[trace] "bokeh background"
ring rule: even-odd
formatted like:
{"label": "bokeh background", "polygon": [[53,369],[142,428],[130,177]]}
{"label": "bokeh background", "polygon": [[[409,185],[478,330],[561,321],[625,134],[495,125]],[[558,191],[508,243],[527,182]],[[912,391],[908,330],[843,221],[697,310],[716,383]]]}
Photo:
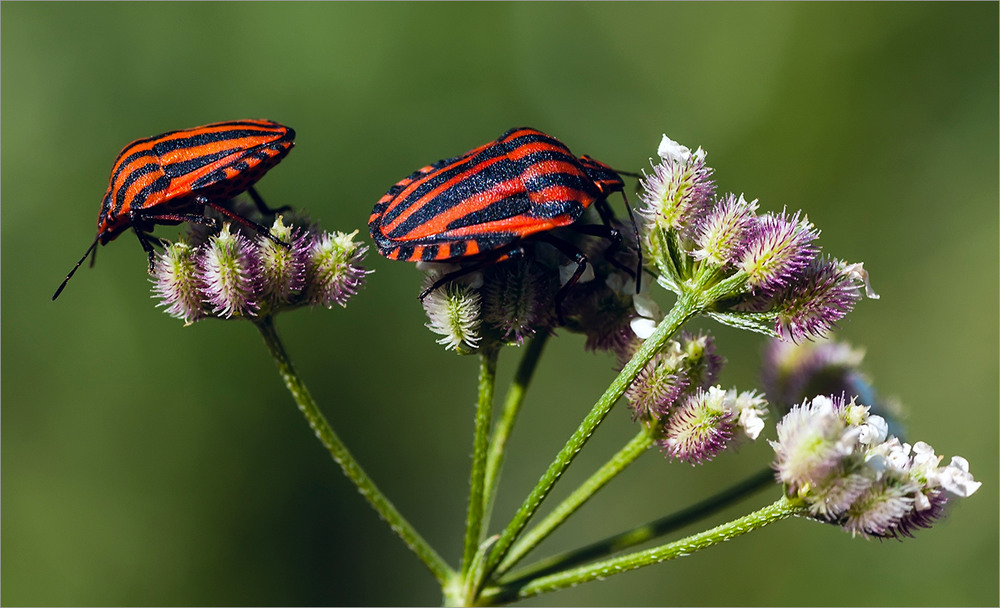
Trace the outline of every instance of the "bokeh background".
{"label": "bokeh background", "polygon": [[[803,209],[821,230],[825,250],[866,264],[882,300],[864,301],[842,325],[838,336],[867,349],[866,367],[879,391],[906,404],[910,437],[969,459],[982,491],[958,503],[947,520],[905,542],[864,541],[807,520],[792,520],[690,557],[531,601],[531,605],[997,605],[998,595],[998,3],[844,4],[166,4],[2,3],[2,602],[9,605],[185,605],[437,604],[441,598],[432,579],[342,477],[298,414],[251,324],[206,322],[187,327],[153,307],[141,249],[129,235],[101,250],[96,267],[79,272],[57,303],[48,298],[90,241],[110,166],[117,152],[132,139],[221,120],[264,116],[295,127],[299,135],[293,152],[258,185],[268,202],[306,207],[328,229],[363,231],[373,203],[397,180],[421,166],[493,139],[511,126],[531,125],[622,170],[646,168],[662,133],[707,150],[721,191],[745,192],[766,210]],[[416,298],[420,278],[413,266],[372,256],[369,286],[346,309],[293,312],[278,320],[291,355],[338,432],[393,501],[450,561],[459,558],[467,486],[477,362],[436,346]],[[612,359],[584,351],[581,337],[562,334],[550,344],[512,442],[496,516],[504,522],[614,374]],[[770,451],[762,442],[695,470],[649,453],[538,550],[540,557],[672,512],[766,466]],[[717,339],[729,362],[721,381],[747,389],[756,387],[762,337],[716,327]],[[635,432],[620,406],[571,469],[555,496],[562,496]],[[776,486],[709,520],[714,525],[774,500]],[[509,379],[518,353],[504,352],[499,373]]]}

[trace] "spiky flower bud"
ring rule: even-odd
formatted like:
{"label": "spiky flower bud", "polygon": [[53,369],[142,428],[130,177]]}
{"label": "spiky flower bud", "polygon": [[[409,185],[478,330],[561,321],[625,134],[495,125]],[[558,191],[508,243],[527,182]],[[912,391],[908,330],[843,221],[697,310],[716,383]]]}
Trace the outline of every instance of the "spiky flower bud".
{"label": "spiky flower bud", "polygon": [[653,167],[653,173],[645,177],[642,183],[643,190],[642,199],[646,205],[639,211],[655,226],[664,230],[692,231],[709,206],[715,187],[711,179],[712,169],[705,165],[706,152],[700,148],[693,152],[664,135],[659,148],[661,162]]}
{"label": "spiky flower bud", "polygon": [[752,392],[738,393],[735,389],[725,390],[713,385],[706,390],[700,388],[686,399],[683,404],[672,413],[663,430],[663,437],[658,443],[669,457],[693,464],[698,464],[710,460],[729,446],[736,437],[756,439],[763,427],[763,417],[766,412],[766,401]]}
{"label": "spiky flower bud", "polygon": [[159,306],[166,306],[166,313],[185,322],[187,326],[205,316],[205,312],[201,292],[202,288],[198,274],[198,266],[194,248],[185,241],[181,240],[167,246],[162,254],[158,255],[155,260],[152,280],[154,297],[161,299]]}
{"label": "spiky flower bud", "polygon": [[[431,331],[442,336],[437,342],[446,348],[463,352],[470,352],[476,349],[481,339],[480,332],[481,319],[480,308],[481,297],[478,290],[464,283],[453,281],[430,292],[424,299],[422,303],[430,321],[426,325]],[[436,277],[432,274],[425,279],[425,287],[429,287],[434,281]]]}
{"label": "spiky flower bud", "polygon": [[552,276],[544,272],[537,264],[522,259],[509,263],[499,264],[484,271],[484,283],[481,291],[484,322],[500,331],[502,340],[520,344],[539,330],[546,331],[553,325],[555,320],[553,300],[556,286]]}
{"label": "spiky flower bud", "polygon": [[696,249],[690,253],[697,260],[703,260],[717,267],[731,267],[741,260],[748,246],[748,239],[756,221],[757,201],[747,202],[741,194],[738,198],[730,193],[713,208],[699,224],[695,241]]}
{"label": "spiky flower bud", "polygon": [[227,222],[218,234],[210,237],[203,252],[198,261],[198,276],[204,288],[204,299],[211,306],[213,314],[227,318],[235,316],[255,316],[259,308],[258,299],[261,288],[262,272],[259,255],[250,241],[239,232],[232,232]]}
{"label": "spiky flower bud", "polygon": [[367,247],[353,240],[358,231],[349,234],[341,232],[320,234],[313,239],[306,268],[307,297],[310,303],[331,308],[335,304],[345,307],[348,299],[356,294],[368,272],[360,264],[367,252]]}
{"label": "spiky flower bud", "polygon": [[683,365],[686,355],[677,341],[670,341],[664,349],[655,355],[639,373],[637,377],[625,392],[633,413],[633,420],[648,422],[656,421],[666,416],[674,404],[688,386],[689,382],[685,374]]}
{"label": "spiky flower bud", "polygon": [[789,217],[786,212],[779,214],[766,214],[758,218],[751,231],[746,250],[739,262],[739,267],[749,275],[748,285],[756,292],[772,293],[793,283],[797,276],[816,256],[818,249],[812,242],[820,235],[806,217],[800,217],[800,211]]}
{"label": "spiky flower bud", "polygon": [[284,225],[282,217],[278,215],[271,230],[272,234],[279,240],[290,244],[290,247],[284,247],[268,239],[259,239],[259,249],[264,296],[273,307],[291,302],[296,294],[302,291],[305,284],[305,272],[310,252],[308,234],[303,230]]}
{"label": "spiky flower bud", "polygon": [[357,233],[323,233],[306,221],[306,228],[285,224],[279,215],[272,228],[272,235],[287,247],[252,231],[249,236],[227,223],[218,234],[212,234],[202,226],[195,226],[185,238],[167,246],[156,258],[153,270],[153,294],[171,315],[182,319],[188,324],[206,317],[226,318],[262,317],[306,305],[342,305],[357,292],[369,271],[360,266],[367,248],[352,239]]}

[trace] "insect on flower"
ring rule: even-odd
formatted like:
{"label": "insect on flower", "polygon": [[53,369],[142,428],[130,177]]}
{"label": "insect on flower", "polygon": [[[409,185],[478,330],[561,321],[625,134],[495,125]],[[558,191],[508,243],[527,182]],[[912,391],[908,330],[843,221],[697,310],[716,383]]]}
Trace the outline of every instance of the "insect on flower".
{"label": "insect on flower", "polygon": [[[606,198],[614,192],[621,192],[631,219],[632,212],[625,197],[622,177],[608,166],[587,156],[576,157],[562,142],[533,128],[514,128],[500,138],[454,158],[439,161],[421,169],[394,185],[375,205],[369,221],[370,233],[381,255],[390,259],[408,261],[471,262],[463,268],[444,275],[419,295],[421,300],[438,287],[487,265],[525,255],[525,244],[529,239],[548,243],[578,264],[574,273],[554,298],[557,312],[568,288],[575,284],[586,269],[587,257],[575,246],[550,234],[554,228],[569,227],[582,234],[610,238],[609,261],[616,264],[610,256],[621,243],[621,235],[610,225],[613,217]],[[603,224],[581,224],[577,222],[592,204],[597,209]],[[634,274],[638,288],[642,264],[640,259]],[[633,218],[633,228],[638,243],[638,232]]]}
{"label": "insect on flower", "polygon": [[134,141],[123,149],[114,163],[97,222],[97,233],[93,242],[53,295],[54,301],[84,260],[101,244],[106,244],[131,227],[147,255],[151,270],[154,262],[154,244],[162,245],[162,241],[150,233],[156,225],[174,225],[185,221],[213,227],[217,226],[216,218],[204,216],[205,207],[212,208],[224,217],[254,229],[266,237],[284,246],[288,245],[272,236],[269,229],[238,214],[226,207],[227,200],[247,190],[262,213],[272,214],[277,211],[268,208],[253,188],[254,184],[286,155],[293,146],[295,132],[290,128],[269,120],[239,120],[174,131]]}

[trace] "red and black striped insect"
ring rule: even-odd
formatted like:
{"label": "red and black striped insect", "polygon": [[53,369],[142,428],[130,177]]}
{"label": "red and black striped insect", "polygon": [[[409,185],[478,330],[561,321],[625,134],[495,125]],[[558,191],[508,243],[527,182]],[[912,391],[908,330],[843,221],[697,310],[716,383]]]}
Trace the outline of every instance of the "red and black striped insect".
{"label": "red and black striped insect", "polygon": [[[578,248],[548,233],[555,228],[570,226],[582,233],[610,238],[614,248],[621,244],[621,236],[611,226],[612,215],[605,199],[614,192],[624,193],[624,183],[619,174],[606,165],[587,156],[576,157],[561,141],[532,128],[515,128],[495,140],[461,155],[426,166],[394,185],[376,204],[369,219],[370,233],[381,255],[390,259],[407,261],[476,262],[444,276],[419,295],[420,299],[451,280],[490,264],[524,254],[524,242],[529,238],[550,243],[578,264],[574,274],[555,297],[557,310],[566,290],[578,281],[589,261]],[[604,225],[577,225],[585,210],[595,203]],[[634,275],[639,285],[641,258]],[[633,214],[626,198],[629,217]]]}
{"label": "red and black striped insect", "polygon": [[128,228],[134,231],[147,255],[151,269],[154,261],[154,243],[161,244],[161,240],[150,234],[156,225],[173,225],[186,221],[214,227],[217,219],[204,216],[205,207],[212,208],[225,217],[252,228],[281,245],[288,245],[273,237],[268,229],[232,211],[224,205],[231,198],[247,190],[262,213],[280,211],[268,209],[252,185],[282,159],[294,145],[295,130],[270,120],[238,120],[173,131],[134,141],[123,149],[114,163],[97,222],[97,234],[93,242],[53,295],[54,301],[84,260],[101,244],[107,244]]}

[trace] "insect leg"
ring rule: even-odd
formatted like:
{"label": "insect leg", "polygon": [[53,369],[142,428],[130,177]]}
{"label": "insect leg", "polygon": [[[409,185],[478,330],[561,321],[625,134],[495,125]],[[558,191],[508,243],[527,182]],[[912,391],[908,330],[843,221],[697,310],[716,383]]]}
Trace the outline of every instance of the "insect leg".
{"label": "insect leg", "polygon": [[271,233],[270,229],[262,225],[256,223],[226,208],[218,203],[209,200],[204,197],[197,197],[197,202],[202,205],[207,206],[215,210],[222,215],[236,222],[253,229],[263,236],[275,243],[286,248],[291,248],[290,244],[280,240]]}
{"label": "insect leg", "polygon": [[[639,293],[641,286],[641,279],[643,266],[640,236],[631,206],[628,201],[623,189],[621,192],[628,215],[633,228],[637,258],[637,265],[633,276],[636,282],[636,293]],[[611,223],[614,217],[606,199],[602,199],[595,204],[603,224],[611,231],[618,232],[613,228]],[[605,253],[608,260],[617,267],[632,273],[631,269],[626,269],[611,256],[621,248],[622,240],[619,232],[617,237],[608,237],[614,239]]]}
{"label": "insect leg", "polygon": [[270,208],[265,202],[253,186],[250,186],[247,191],[258,210],[264,215],[274,216],[278,213],[291,210],[292,208],[289,204],[275,209]]}
{"label": "insect leg", "polygon": [[565,324],[562,312],[562,303],[566,296],[569,289],[575,285],[583,274],[589,261],[585,254],[579,249],[573,245],[563,240],[544,232],[534,235],[539,240],[545,242],[553,246],[576,263],[577,267],[574,273],[570,278],[557,292],[555,296],[554,301],[558,321],[561,326]]}
{"label": "insect leg", "polygon": [[504,249],[498,250],[483,258],[479,261],[444,275],[438,279],[430,286],[421,292],[418,297],[421,302],[432,292],[438,288],[456,279],[480,270],[488,265],[509,259],[515,259],[525,256],[525,251],[523,245],[508,249]]}

